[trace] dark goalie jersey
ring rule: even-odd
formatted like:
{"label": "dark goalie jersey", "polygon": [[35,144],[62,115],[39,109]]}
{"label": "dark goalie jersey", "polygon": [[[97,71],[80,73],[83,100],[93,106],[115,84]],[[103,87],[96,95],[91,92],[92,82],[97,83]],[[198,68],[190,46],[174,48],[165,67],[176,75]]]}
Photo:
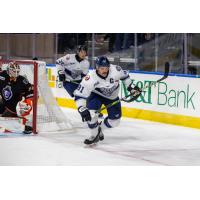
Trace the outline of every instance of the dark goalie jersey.
{"label": "dark goalie jersey", "polygon": [[28,98],[32,98],[33,96],[33,87],[28,81],[25,77],[19,75],[16,80],[17,81],[10,80],[10,76],[8,75],[7,71],[3,71],[1,72],[0,73],[0,94],[2,98],[3,104],[6,108],[13,112],[16,112],[16,107],[18,102],[22,100],[22,97]]}

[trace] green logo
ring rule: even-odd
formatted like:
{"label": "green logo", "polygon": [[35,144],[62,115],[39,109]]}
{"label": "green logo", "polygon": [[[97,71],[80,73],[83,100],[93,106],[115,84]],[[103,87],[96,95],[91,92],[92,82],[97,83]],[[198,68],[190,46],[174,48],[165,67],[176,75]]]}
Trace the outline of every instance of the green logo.
{"label": "green logo", "polygon": [[193,102],[193,98],[195,94],[195,92],[192,93],[190,90],[191,90],[189,84],[187,84],[187,88],[184,90],[172,90],[174,89],[169,90],[167,84],[163,82],[160,82],[158,85],[158,95],[157,104],[160,105],[167,105],[170,107],[180,107],[187,108],[187,109],[192,107],[195,111],[195,107]]}
{"label": "green logo", "polygon": [[[183,90],[181,90],[169,89],[167,83],[163,82],[161,82],[156,85],[158,86],[153,86],[146,89],[142,94],[135,102],[149,104],[153,104],[153,99],[155,99],[156,98],[152,96],[152,92],[155,88],[157,91],[157,96],[156,94],[157,99],[155,103],[160,106],[166,106],[180,108],[189,109],[191,108],[195,110],[193,99],[195,95],[195,92],[191,92],[191,89],[189,84],[187,84],[187,87]],[[132,80],[132,84],[136,85],[141,88],[147,86],[145,85],[150,86],[152,82],[156,82],[154,81],[147,80],[143,81],[137,81],[133,79]],[[121,94],[122,96],[126,96],[129,94],[124,83],[122,83]]]}

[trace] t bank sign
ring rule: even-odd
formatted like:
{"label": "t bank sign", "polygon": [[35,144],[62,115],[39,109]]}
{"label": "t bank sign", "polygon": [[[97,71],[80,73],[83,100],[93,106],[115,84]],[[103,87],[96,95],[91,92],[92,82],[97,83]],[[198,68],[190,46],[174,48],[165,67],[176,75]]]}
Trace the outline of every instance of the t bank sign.
{"label": "t bank sign", "polygon": [[[126,106],[157,111],[163,112],[167,112],[177,114],[183,114],[192,116],[196,116],[200,117],[200,79],[196,78],[182,77],[177,77],[171,76],[159,83],[155,86],[150,87],[144,91],[140,97],[134,102],[126,105]],[[161,77],[157,75],[139,74],[130,74],[132,80],[134,84],[141,88],[147,85],[147,86],[154,82]],[[124,85],[122,83],[122,91],[121,95],[127,95],[128,93]]]}

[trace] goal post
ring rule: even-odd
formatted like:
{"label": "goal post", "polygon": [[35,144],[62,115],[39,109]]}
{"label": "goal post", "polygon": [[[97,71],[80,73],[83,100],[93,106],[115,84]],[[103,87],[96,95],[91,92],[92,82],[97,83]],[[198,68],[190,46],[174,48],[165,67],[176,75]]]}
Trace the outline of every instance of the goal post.
{"label": "goal post", "polygon": [[31,115],[28,117],[28,121],[29,125],[33,127],[33,133],[55,131],[64,131],[69,132],[76,131],[72,124],[71,120],[65,116],[61,109],[58,105],[54,96],[49,86],[46,71],[46,63],[42,61],[28,60],[0,60],[0,65],[2,66],[2,70],[6,70],[10,62],[14,61],[20,65],[20,75],[25,76],[28,80],[33,86],[34,95],[33,96],[33,107]]}
{"label": "goal post", "polygon": [[33,120],[32,124],[33,128],[33,133],[35,133],[36,134],[38,130],[37,129],[37,101],[38,97],[37,99],[38,95],[38,64],[35,60],[33,64],[34,68],[34,74],[33,87],[34,85],[33,93],[34,91],[33,100]]}

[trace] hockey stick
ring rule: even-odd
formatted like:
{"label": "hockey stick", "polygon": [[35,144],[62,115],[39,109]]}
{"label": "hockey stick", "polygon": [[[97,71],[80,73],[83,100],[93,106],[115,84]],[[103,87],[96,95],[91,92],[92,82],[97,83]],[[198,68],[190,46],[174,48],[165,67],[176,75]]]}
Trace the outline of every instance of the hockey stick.
{"label": "hockey stick", "polygon": [[0,137],[5,136],[20,136],[25,135],[23,136],[29,135],[33,135],[31,134],[24,134],[23,131],[13,130],[8,129],[4,127],[0,126]]}
{"label": "hockey stick", "polygon": [[0,117],[0,136],[12,135],[21,134],[22,136],[23,132],[23,130],[20,122],[19,120],[21,119],[14,117]]}
{"label": "hockey stick", "polygon": [[[157,84],[158,83],[167,78],[169,73],[169,69],[170,67],[169,62],[166,62],[165,64],[165,68],[163,77],[156,81],[153,81],[149,84],[151,85],[147,85],[142,88],[141,92],[143,92],[147,89],[153,87],[151,86],[156,86]],[[140,93],[136,91],[134,94],[130,94],[127,96],[123,97],[125,98],[120,99],[125,102],[129,102],[127,103],[134,101],[134,97]],[[127,100],[128,97],[132,97],[131,99]]]}
{"label": "hockey stick", "polygon": [[[133,93],[135,94],[130,94],[113,102],[109,104],[108,105],[101,108],[94,113],[99,113],[106,109],[107,109],[117,104],[121,101],[128,102],[128,103],[133,101],[133,98],[139,93],[137,92]],[[156,86],[157,83],[161,82],[161,81],[166,79],[168,77],[170,65],[169,66],[169,62],[166,62],[165,64],[165,68],[163,77],[154,82],[154,81],[150,83],[152,84],[146,85],[146,86],[142,88],[142,92],[143,92],[147,89],[153,87],[151,86]],[[129,100],[126,99],[128,98],[130,98],[128,97],[133,97]]]}
{"label": "hockey stick", "polygon": [[81,83],[79,82],[74,80],[70,80],[66,82],[68,82],[73,83],[79,85]]}

